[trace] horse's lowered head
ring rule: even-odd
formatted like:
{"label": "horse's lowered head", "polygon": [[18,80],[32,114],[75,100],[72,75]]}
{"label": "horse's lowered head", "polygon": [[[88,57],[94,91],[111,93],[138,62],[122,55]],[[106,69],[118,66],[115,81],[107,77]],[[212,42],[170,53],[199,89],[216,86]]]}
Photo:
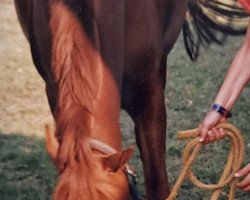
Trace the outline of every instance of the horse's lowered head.
{"label": "horse's lowered head", "polygon": [[[59,143],[54,134],[50,131],[48,126],[46,126],[46,147],[49,154],[58,169],[60,175],[53,197],[54,200],[133,200],[129,190],[129,185],[126,173],[127,162],[133,153],[133,147],[123,151],[116,151],[111,147],[95,139],[89,139],[84,142],[84,146],[80,147],[82,150],[81,154],[70,158],[67,163],[60,163],[60,155],[58,154],[60,147]],[[73,150],[72,148],[72,154],[74,154]]]}

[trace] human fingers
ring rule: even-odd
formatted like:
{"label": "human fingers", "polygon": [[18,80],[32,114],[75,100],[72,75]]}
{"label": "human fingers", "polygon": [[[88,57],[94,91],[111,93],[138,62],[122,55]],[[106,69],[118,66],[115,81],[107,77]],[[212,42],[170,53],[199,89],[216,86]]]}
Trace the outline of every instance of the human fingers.
{"label": "human fingers", "polygon": [[224,139],[226,136],[225,132],[223,128],[219,128],[220,138],[218,139]]}
{"label": "human fingers", "polygon": [[242,181],[236,184],[236,186],[243,190],[244,191],[250,191],[250,163],[236,173],[234,176],[237,177],[245,177]]}
{"label": "human fingers", "polygon": [[222,128],[218,129],[214,127],[213,129],[212,127],[211,133],[209,130],[208,134],[210,139],[210,143],[213,143],[214,142],[225,138],[225,134],[223,129]]}
{"label": "human fingers", "polygon": [[204,140],[203,144],[207,144],[212,143],[218,140],[220,140],[224,138],[224,134],[225,135],[223,130],[218,130],[217,128],[213,127],[209,132],[208,130],[208,135],[206,139]]}
{"label": "human fingers", "polygon": [[208,137],[206,137],[204,141],[202,143],[205,145],[210,143],[210,138]]}
{"label": "human fingers", "polygon": [[208,132],[208,128],[202,124],[199,126],[199,129],[200,135],[199,142],[204,142],[207,138]]}
{"label": "human fingers", "polygon": [[250,185],[249,185],[246,187],[241,189],[246,192],[250,192]]}
{"label": "human fingers", "polygon": [[244,191],[250,191],[250,174],[248,174],[242,181],[236,184],[236,186],[243,190]]}
{"label": "human fingers", "polygon": [[214,142],[212,141],[214,136],[212,131],[210,131],[212,130],[208,131],[207,136],[204,141],[203,144],[206,144],[204,145]]}
{"label": "human fingers", "polygon": [[248,164],[243,168],[238,171],[234,176],[237,177],[241,177],[245,176],[250,173],[250,163]]}
{"label": "human fingers", "polygon": [[200,136],[199,141],[203,143],[204,142],[208,142],[208,139],[206,139],[208,135],[208,131],[210,130],[220,121],[221,117],[217,112],[211,111],[210,110],[202,122],[199,126],[199,128]]}
{"label": "human fingers", "polygon": [[211,129],[212,130],[208,132],[209,140],[210,138],[210,143],[212,143],[216,141],[216,140],[219,136],[219,132],[215,127]]}

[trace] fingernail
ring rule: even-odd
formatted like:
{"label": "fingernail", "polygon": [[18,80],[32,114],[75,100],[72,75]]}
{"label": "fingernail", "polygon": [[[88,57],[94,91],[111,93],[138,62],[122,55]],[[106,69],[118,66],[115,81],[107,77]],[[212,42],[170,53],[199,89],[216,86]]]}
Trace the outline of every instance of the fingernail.
{"label": "fingernail", "polygon": [[224,131],[223,128],[220,128],[219,131],[222,132]]}
{"label": "fingernail", "polygon": [[204,138],[199,138],[199,142],[203,142],[204,140]]}
{"label": "fingernail", "polygon": [[234,176],[238,178],[239,176],[240,178],[240,174],[239,173],[235,173]]}

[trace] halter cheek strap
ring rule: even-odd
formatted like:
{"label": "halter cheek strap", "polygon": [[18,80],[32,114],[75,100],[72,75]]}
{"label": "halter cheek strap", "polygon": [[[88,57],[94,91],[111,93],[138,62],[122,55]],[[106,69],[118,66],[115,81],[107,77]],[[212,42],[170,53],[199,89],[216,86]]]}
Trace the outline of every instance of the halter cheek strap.
{"label": "halter cheek strap", "polygon": [[129,183],[129,187],[133,200],[142,200],[142,197],[139,192],[137,186],[137,174],[132,170],[128,164],[126,164],[126,169],[125,174],[127,177]]}

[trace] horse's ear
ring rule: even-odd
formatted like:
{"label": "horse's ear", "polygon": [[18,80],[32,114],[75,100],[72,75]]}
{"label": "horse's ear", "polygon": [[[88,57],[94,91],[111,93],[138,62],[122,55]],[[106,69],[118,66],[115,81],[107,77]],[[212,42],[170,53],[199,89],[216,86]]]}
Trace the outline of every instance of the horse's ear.
{"label": "horse's ear", "polygon": [[134,151],[134,149],[133,147],[129,147],[128,149],[121,151],[115,153],[111,155],[103,157],[103,164],[105,168],[108,168],[115,172],[121,167],[125,165],[123,164],[126,164],[132,155]]}
{"label": "horse's ear", "polygon": [[59,144],[54,134],[50,130],[50,128],[48,124],[46,124],[45,127],[45,139],[46,147],[47,151],[54,162],[56,160],[57,152],[58,152]]}

